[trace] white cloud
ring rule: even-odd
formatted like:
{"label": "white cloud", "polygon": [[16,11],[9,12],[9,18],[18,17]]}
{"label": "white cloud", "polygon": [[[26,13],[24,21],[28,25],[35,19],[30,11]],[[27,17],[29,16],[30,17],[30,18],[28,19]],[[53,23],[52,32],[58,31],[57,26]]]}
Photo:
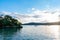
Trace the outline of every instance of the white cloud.
{"label": "white cloud", "polygon": [[[27,14],[26,17],[25,17],[22,19],[24,22],[54,22],[59,21],[59,17],[58,16],[60,13],[59,11],[50,11],[42,10],[44,11],[36,10],[34,11],[32,11],[31,14]],[[28,16],[29,16],[29,17],[28,18]],[[25,20],[23,20],[23,19],[24,19]]]}
{"label": "white cloud", "polygon": [[32,10],[35,10],[35,8],[32,8]]}
{"label": "white cloud", "polygon": [[[55,11],[43,10],[42,12],[41,10],[37,10],[38,9],[32,8],[32,11],[30,11],[30,13],[22,14],[22,13],[13,12],[12,14],[11,12],[5,12],[6,11],[2,12],[4,14],[10,15],[16,17],[19,21],[21,21],[22,23],[27,23],[27,22],[55,22],[55,21],[59,21],[59,18],[58,15],[60,15],[60,11],[59,10],[55,10]],[[34,11],[33,10],[34,10]]]}

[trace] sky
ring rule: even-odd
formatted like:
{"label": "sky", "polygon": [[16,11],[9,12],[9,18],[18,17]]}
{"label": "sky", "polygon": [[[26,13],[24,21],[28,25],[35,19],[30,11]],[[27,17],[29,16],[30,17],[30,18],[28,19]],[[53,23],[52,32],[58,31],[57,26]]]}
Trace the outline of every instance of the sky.
{"label": "sky", "polygon": [[[49,22],[55,22],[55,21],[58,21],[58,17],[60,15],[60,0],[0,0],[0,15],[2,12],[3,14],[8,14],[8,15],[16,16],[18,19],[21,20],[21,22],[25,23],[25,22],[46,22],[49,21]],[[12,13],[14,13],[12,14]],[[53,19],[55,19],[53,20]],[[54,21],[54,20],[56,20]]]}
{"label": "sky", "polygon": [[31,11],[31,8],[34,8],[42,10],[52,8],[52,9],[57,8],[59,9],[60,5],[60,0],[0,0],[0,11],[4,11],[17,12],[28,12],[26,11],[30,9]]}

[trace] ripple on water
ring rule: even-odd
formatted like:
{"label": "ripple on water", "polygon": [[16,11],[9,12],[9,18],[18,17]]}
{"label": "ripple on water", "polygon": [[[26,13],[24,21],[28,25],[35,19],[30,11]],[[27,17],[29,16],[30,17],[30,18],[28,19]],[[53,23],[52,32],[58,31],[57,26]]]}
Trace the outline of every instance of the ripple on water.
{"label": "ripple on water", "polygon": [[59,26],[57,25],[44,25],[32,26],[34,25],[30,26],[32,25],[25,26],[27,25],[23,26],[23,28],[21,29],[9,29],[5,30],[4,28],[3,33],[1,28],[0,30],[0,39],[3,40],[3,39],[6,40],[59,40]]}

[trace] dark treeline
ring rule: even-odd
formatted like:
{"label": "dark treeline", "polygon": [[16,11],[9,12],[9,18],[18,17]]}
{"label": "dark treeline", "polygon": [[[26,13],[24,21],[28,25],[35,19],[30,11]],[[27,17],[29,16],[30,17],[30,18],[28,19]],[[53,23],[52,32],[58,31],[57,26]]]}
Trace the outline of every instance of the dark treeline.
{"label": "dark treeline", "polygon": [[15,19],[8,15],[4,15],[6,16],[0,16],[0,27],[21,27],[21,23],[16,19]]}
{"label": "dark treeline", "polygon": [[21,25],[60,25],[60,22],[53,22],[43,23],[39,23],[29,22],[31,23],[26,23]]}

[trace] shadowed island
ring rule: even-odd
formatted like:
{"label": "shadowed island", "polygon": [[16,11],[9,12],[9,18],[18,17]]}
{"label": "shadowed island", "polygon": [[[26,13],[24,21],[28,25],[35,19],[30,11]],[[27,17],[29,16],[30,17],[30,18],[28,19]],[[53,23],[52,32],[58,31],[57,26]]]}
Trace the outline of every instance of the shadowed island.
{"label": "shadowed island", "polygon": [[6,16],[0,16],[0,28],[22,28],[21,24],[23,23],[20,22],[16,19],[15,19],[12,17],[8,15],[4,15]]}
{"label": "shadowed island", "polygon": [[28,23],[21,24],[23,25],[60,25],[60,22],[50,22],[46,23],[48,22],[44,23],[39,23],[32,22]]}

